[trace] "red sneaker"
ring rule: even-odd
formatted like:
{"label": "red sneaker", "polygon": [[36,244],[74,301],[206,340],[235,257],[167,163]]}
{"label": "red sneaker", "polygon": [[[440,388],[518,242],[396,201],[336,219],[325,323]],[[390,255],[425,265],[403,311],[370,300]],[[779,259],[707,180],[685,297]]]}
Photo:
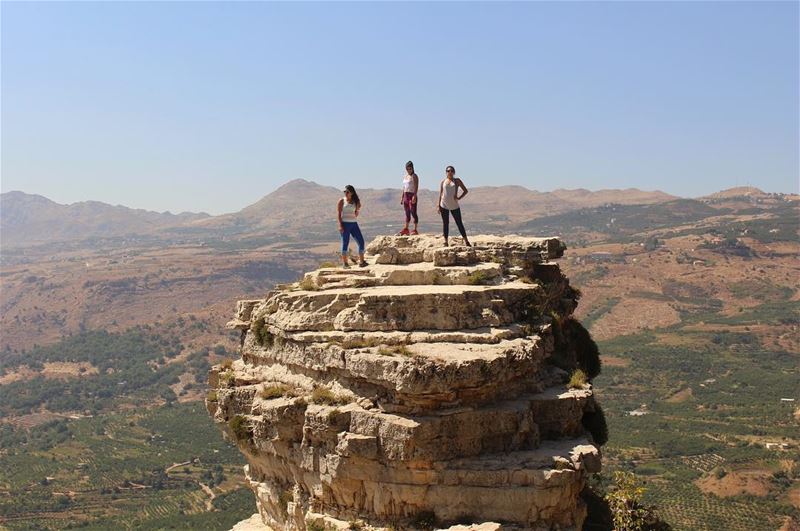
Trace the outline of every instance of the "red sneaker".
{"label": "red sneaker", "polygon": [[407,236],[410,234],[408,228],[404,228],[397,234],[400,236]]}
{"label": "red sneaker", "polygon": [[415,229],[412,231],[411,231],[410,235],[417,235],[419,234],[417,230]]}

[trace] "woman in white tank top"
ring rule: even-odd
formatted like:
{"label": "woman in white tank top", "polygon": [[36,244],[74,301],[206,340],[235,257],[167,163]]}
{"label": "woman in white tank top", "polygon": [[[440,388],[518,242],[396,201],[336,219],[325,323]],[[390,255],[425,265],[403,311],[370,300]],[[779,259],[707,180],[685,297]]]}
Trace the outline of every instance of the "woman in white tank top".
{"label": "woman in white tank top", "polygon": [[[418,224],[417,205],[417,195],[419,184],[419,178],[414,170],[414,166],[412,161],[406,162],[406,174],[403,180],[403,189],[401,193],[401,204],[404,208],[405,216],[405,223],[403,228],[398,235],[405,236],[418,234],[417,228]],[[413,217],[414,225],[413,231],[409,232],[409,223]]]}
{"label": "woman in white tank top", "polygon": [[359,261],[359,266],[364,267],[368,265],[364,258],[365,246],[364,239],[358,225],[357,220],[361,207],[361,203],[357,193],[352,185],[347,185],[344,190],[344,197],[339,200],[337,204],[337,216],[342,245],[341,248],[341,256],[343,267],[348,268],[348,261],[349,243],[351,235],[356,241],[358,245]]}
{"label": "woman in white tank top", "polygon": [[[446,176],[440,184],[440,192],[438,205],[438,209],[442,217],[445,246],[448,246],[449,226],[449,218],[451,214],[455,221],[466,246],[470,246],[462,220],[459,202],[468,192],[462,180],[455,177],[455,168],[452,166],[447,166],[446,171]],[[462,194],[458,194],[459,188],[462,189]]]}

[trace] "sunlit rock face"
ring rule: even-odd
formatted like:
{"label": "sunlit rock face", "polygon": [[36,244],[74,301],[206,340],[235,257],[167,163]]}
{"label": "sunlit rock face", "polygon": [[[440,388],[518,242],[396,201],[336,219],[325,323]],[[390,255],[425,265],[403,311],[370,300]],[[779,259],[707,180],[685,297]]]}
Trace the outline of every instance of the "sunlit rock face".
{"label": "sunlit rock face", "polygon": [[306,274],[300,282],[279,287],[262,300],[240,301],[230,327],[242,330],[241,360],[212,367],[208,411],[248,459],[245,474],[256,496],[259,517],[242,523],[275,529],[460,527],[478,529],[580,529],[586,510],[580,496],[589,474],[600,470],[596,423],[601,414],[590,385],[572,376],[579,367],[591,378],[600,368],[595,352],[587,352],[588,334],[571,317],[579,295],[554,262],[566,249],[557,238],[474,236],[472,248],[456,244],[445,248],[440,237],[379,237],[368,246],[368,267],[325,267]]}

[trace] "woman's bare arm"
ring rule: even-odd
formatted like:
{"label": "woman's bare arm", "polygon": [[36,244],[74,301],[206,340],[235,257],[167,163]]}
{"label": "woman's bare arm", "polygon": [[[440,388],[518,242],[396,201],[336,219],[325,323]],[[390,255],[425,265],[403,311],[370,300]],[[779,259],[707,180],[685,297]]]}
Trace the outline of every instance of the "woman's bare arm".
{"label": "woman's bare arm", "polygon": [[441,211],[441,204],[443,192],[444,181],[443,179],[440,183],[440,189],[439,198],[437,202],[437,210]]}
{"label": "woman's bare arm", "polygon": [[337,216],[339,229],[342,234],[344,232],[344,228],[342,224],[342,214],[343,202],[344,200],[340,198],[337,204]]}
{"label": "woman's bare arm", "polygon": [[461,179],[457,179],[456,181],[456,185],[460,187],[463,191],[463,193],[456,199],[461,199],[468,194],[468,190]]}
{"label": "woman's bare arm", "polygon": [[412,178],[413,182],[413,189],[414,187],[412,201],[416,203],[419,185],[419,178],[416,173],[414,173]]}

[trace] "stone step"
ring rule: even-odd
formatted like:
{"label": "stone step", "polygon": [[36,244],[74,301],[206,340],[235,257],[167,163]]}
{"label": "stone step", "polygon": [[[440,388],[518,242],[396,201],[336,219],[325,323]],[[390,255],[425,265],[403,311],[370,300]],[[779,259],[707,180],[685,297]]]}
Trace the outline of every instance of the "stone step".
{"label": "stone step", "polygon": [[[251,345],[253,338],[248,337],[245,342],[244,366],[236,371],[238,381],[285,381],[294,385],[310,387],[314,384],[325,385],[340,393],[369,398],[387,410],[408,412],[479,403],[547,387],[566,378],[564,372],[545,363],[552,347],[552,337],[533,335],[484,344],[465,342],[454,343],[442,342],[389,346],[363,346],[348,348],[334,344],[313,343],[308,344],[285,341],[268,348]],[[218,378],[212,374],[211,385],[215,386]]]}
{"label": "stone step", "polygon": [[[232,389],[218,390],[214,414],[218,421],[225,422],[238,415],[246,417],[260,451],[287,456],[289,449],[301,446],[320,449],[347,457],[398,463],[407,462],[417,467],[436,462],[481,455],[534,449],[547,440],[578,437],[584,435],[583,416],[596,410],[591,388],[567,390],[563,385],[551,387],[540,393],[529,393],[516,398],[479,406],[452,408],[420,414],[391,414],[362,402],[327,405],[314,404],[311,391],[294,388],[290,394],[261,396],[261,389],[277,386],[277,382],[266,385],[247,385]],[[331,393],[336,401],[348,402],[344,395]]]}
{"label": "stone step", "polygon": [[542,286],[516,281],[497,286],[450,285],[394,286],[382,286],[367,288],[341,288],[317,291],[292,291],[276,293],[255,311],[253,317],[264,319],[265,323],[286,332],[339,330],[346,331],[378,331],[431,329],[446,330],[474,329],[490,326],[507,326],[524,319],[531,305],[545,296]]}
{"label": "stone step", "polygon": [[320,289],[328,289],[340,287],[365,287],[391,285],[458,285],[481,284],[498,284],[503,274],[502,265],[494,262],[482,263],[466,266],[441,267],[429,262],[422,262],[402,266],[398,265],[373,264],[363,269],[352,268],[348,270],[342,269],[321,269],[307,273],[297,287],[313,285]]}
{"label": "stone step", "polygon": [[559,390],[525,396],[480,407],[464,407],[422,416],[418,415],[400,416],[377,411],[356,409],[350,412],[348,431],[339,433],[338,454],[352,457],[375,458],[384,461],[437,462],[486,454],[535,449],[546,439],[583,436],[584,430],[581,422],[586,408],[595,408],[590,389],[567,391],[561,386]]}
{"label": "stone step", "polygon": [[473,247],[458,245],[444,248],[442,237],[426,235],[417,237],[389,236],[378,237],[368,245],[367,252],[375,257],[376,264],[409,264],[421,262],[431,262],[441,266],[466,265],[481,262],[497,261],[506,265],[529,268],[534,264],[562,257],[566,246],[557,238],[536,238],[516,236],[506,236],[502,237],[477,235],[472,239]]}
{"label": "stone step", "polygon": [[407,485],[433,486],[438,485],[495,487],[534,486],[545,487],[560,484],[559,472],[568,472],[584,471],[592,473],[600,471],[599,450],[583,437],[544,442],[536,449],[518,451],[491,453],[473,457],[434,462],[428,467],[405,468],[375,461],[372,467],[361,459],[329,454],[326,458],[330,475],[341,475],[350,479],[380,482],[383,476],[391,475],[394,481]]}
{"label": "stone step", "polygon": [[541,330],[543,326],[525,326],[518,324],[513,324],[505,327],[487,327],[470,330],[442,331],[436,330],[356,332],[345,332],[337,330],[325,331],[310,331],[289,333],[285,335],[286,339],[300,343],[333,343],[346,348],[359,348],[367,346],[385,346],[389,347],[411,345],[418,343],[458,343],[493,344],[505,339],[511,339],[530,335]]}

